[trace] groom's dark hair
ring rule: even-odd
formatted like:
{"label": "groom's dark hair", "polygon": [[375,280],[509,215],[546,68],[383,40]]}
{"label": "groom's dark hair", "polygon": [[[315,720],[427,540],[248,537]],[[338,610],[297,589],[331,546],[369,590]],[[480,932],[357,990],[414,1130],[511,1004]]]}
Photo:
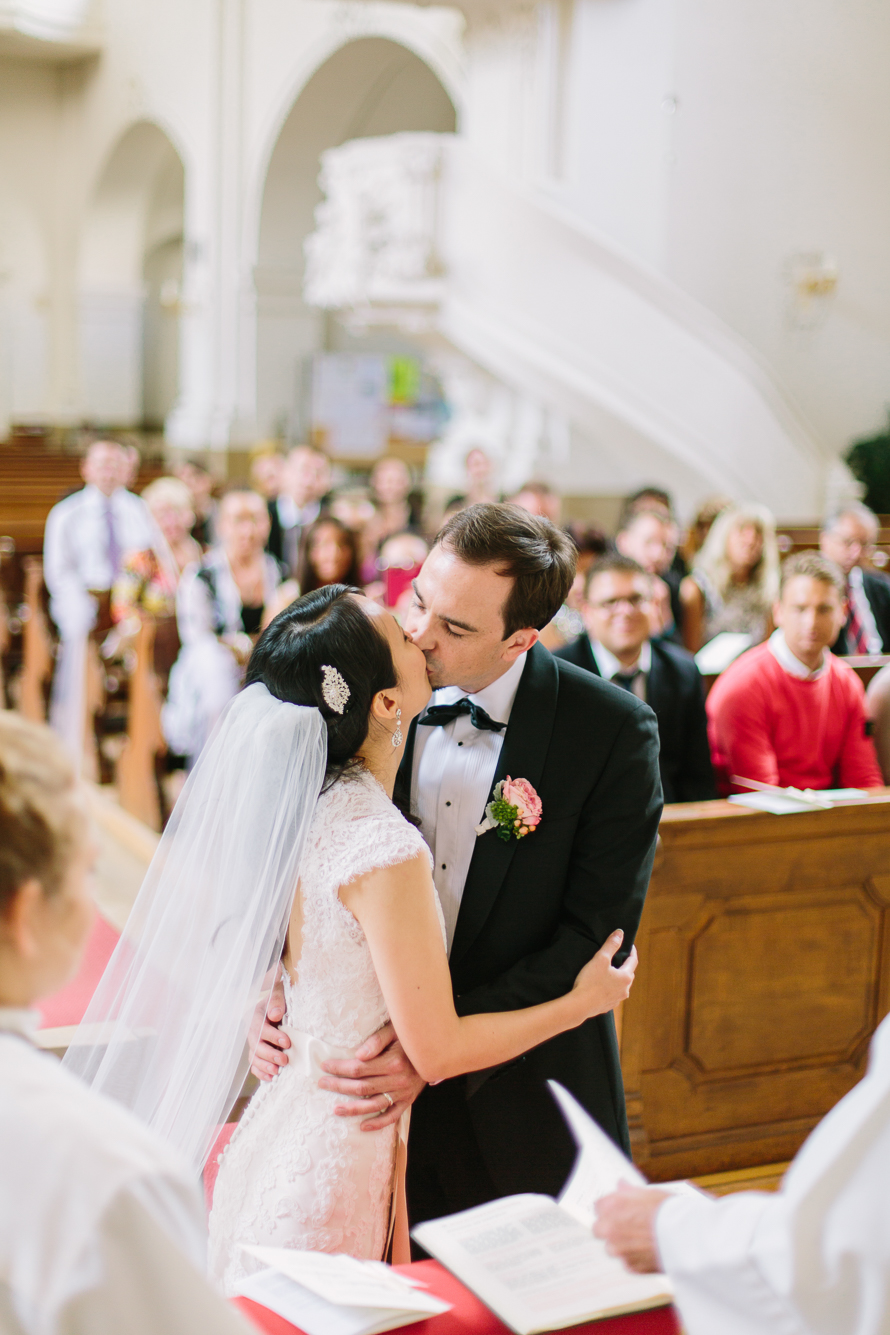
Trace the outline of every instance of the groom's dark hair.
{"label": "groom's dark hair", "polygon": [[518,630],[529,628],[543,629],[553,618],[566,599],[575,576],[577,550],[570,537],[548,519],[533,515],[513,504],[479,503],[463,509],[449,519],[437,534],[435,545],[444,547],[470,566],[495,566],[497,574],[514,579],[502,609],[505,641]]}

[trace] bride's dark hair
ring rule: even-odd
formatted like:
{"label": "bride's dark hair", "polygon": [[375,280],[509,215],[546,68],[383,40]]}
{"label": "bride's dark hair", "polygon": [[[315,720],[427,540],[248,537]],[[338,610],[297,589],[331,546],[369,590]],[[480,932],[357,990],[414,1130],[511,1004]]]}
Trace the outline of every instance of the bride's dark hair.
{"label": "bride's dark hair", "polygon": [[[327,786],[355,763],[356,755],[368,736],[372,698],[380,691],[397,686],[398,678],[389,644],[381,630],[351,595],[360,595],[362,590],[341,584],[326,585],[297,599],[274,619],[261,636],[249,660],[245,684],[262,683],[272,695],[282,701],[319,708],[327,727]],[[331,665],[343,676],[351,693],[342,715],[332,710],[322,696],[323,665]]]}

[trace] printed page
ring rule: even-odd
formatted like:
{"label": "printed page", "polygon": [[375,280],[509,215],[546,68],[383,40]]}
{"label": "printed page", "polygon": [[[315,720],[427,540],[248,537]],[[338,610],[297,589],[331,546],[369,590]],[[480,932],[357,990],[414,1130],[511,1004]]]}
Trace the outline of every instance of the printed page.
{"label": "printed page", "polygon": [[[320,1297],[279,1271],[271,1268],[246,1277],[237,1288],[238,1295],[246,1297],[276,1313],[308,1335],[370,1335],[370,1331],[384,1329],[379,1324],[386,1316],[381,1309],[339,1306]],[[417,1320],[416,1314],[412,1314],[407,1318],[401,1313],[392,1312],[395,1325]]]}
{"label": "printed page", "polygon": [[548,1085],[566,1120],[577,1144],[579,1151],[572,1173],[559,1198],[559,1204],[577,1220],[588,1228],[592,1228],[595,1216],[594,1205],[599,1198],[614,1191],[622,1181],[634,1186],[647,1186],[646,1179],[567,1090],[556,1081],[550,1080]]}
{"label": "printed page", "polygon": [[521,1195],[505,1198],[447,1218],[422,1224],[411,1235],[485,1302],[518,1335],[528,1335],[574,1325],[597,1317],[656,1306],[671,1301],[671,1291],[663,1276],[632,1276],[617,1259],[608,1256],[602,1243],[586,1228],[547,1196]]}
{"label": "printed page", "polygon": [[[649,1185],[645,1178],[568,1091],[556,1081],[550,1080],[548,1085],[566,1120],[579,1148],[579,1152],[571,1174],[558,1200],[559,1205],[586,1227],[592,1228],[595,1217],[595,1201],[616,1190],[621,1182],[642,1187]],[[698,1188],[684,1180],[657,1184],[658,1189],[678,1195],[702,1195]]]}
{"label": "printed page", "polygon": [[414,1320],[448,1311],[450,1305],[408,1283],[389,1267],[373,1262],[364,1262],[345,1255],[333,1255],[289,1249],[245,1246],[244,1250],[326,1301],[342,1308],[382,1309],[389,1313],[397,1310]]}

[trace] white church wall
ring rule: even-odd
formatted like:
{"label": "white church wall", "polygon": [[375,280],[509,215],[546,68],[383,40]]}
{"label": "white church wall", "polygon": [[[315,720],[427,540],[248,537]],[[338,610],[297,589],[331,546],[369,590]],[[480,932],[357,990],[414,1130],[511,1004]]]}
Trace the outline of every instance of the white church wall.
{"label": "white church wall", "polygon": [[[672,179],[667,267],[672,277],[733,325],[759,349],[821,437],[835,451],[886,421],[885,406],[890,399],[890,248],[887,243],[887,220],[890,215],[890,162],[886,150],[886,127],[890,122],[890,91],[885,60],[890,47],[890,8],[864,0],[789,0],[780,7],[757,0],[716,6],[696,0],[679,0]],[[838,288],[821,315],[794,309],[787,278],[788,261],[803,252],[825,253],[837,262]]]}

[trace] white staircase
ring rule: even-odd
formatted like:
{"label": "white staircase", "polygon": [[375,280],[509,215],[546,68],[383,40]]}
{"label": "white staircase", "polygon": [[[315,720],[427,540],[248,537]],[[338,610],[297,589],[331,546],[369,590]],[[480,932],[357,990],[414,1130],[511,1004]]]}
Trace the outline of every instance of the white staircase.
{"label": "white staircase", "polygon": [[[539,415],[518,451],[523,471],[543,471],[567,491],[609,491],[597,475],[673,483],[691,499],[713,491],[763,501],[785,519],[810,517],[821,509],[826,460],[751,350],[720,321],[678,289],[551,204],[512,183],[475,156],[457,135],[404,134],[349,142],[324,154],[321,183],[326,195],[307,245],[306,298],[312,304],[339,310],[356,325],[391,325],[424,337],[447,371],[468,360],[488,378],[505,447],[532,404]],[[458,414],[444,446],[455,462],[469,438]],[[474,428],[477,439],[492,411],[482,410]],[[503,412],[504,390],[513,397],[513,411]]]}

